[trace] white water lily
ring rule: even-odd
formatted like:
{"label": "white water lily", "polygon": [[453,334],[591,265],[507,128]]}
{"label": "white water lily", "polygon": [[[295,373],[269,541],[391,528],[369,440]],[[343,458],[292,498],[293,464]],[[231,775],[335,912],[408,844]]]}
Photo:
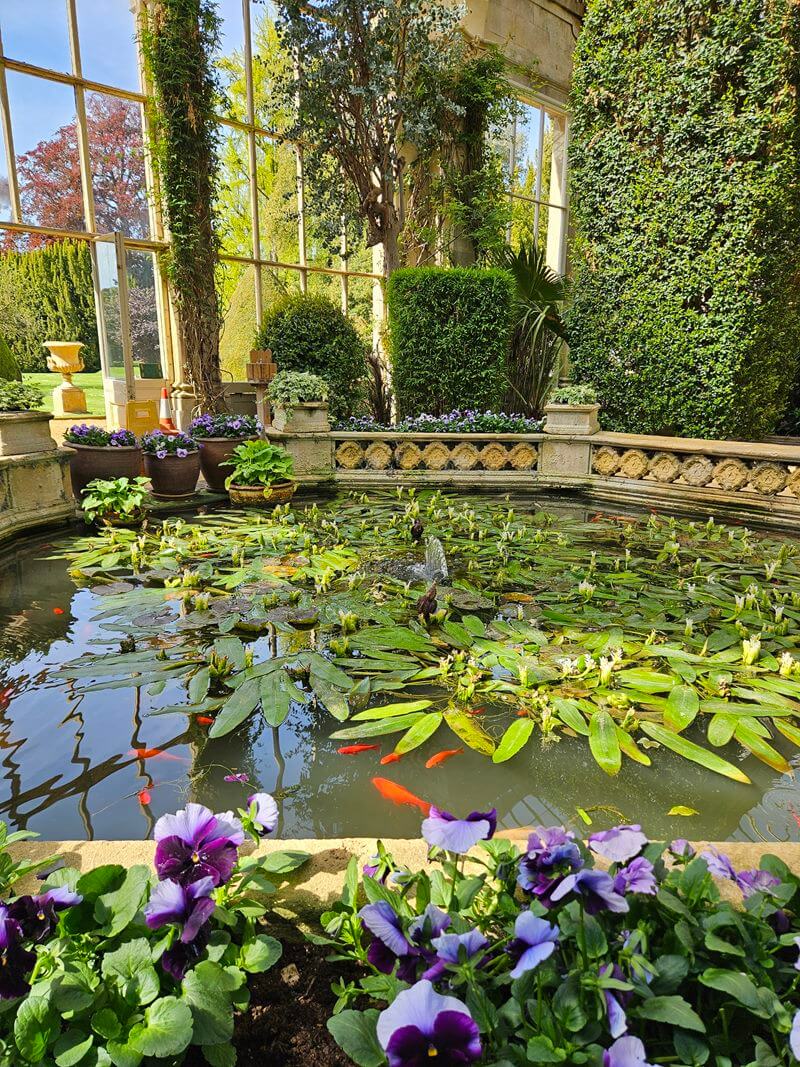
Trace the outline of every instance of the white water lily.
{"label": "white water lily", "polygon": [[685,621],[685,625],[684,632],[686,637],[692,637],[694,630],[694,621],[692,617],[687,617]]}
{"label": "white water lily", "polygon": [[771,561],[765,564],[765,573],[767,580],[771,580],[774,576],[778,566],[778,561]]}
{"label": "white water lily", "polygon": [[775,621],[779,623],[782,619],[784,614],[784,604],[776,604],[773,609],[774,613]]}
{"label": "white water lily", "polygon": [[761,640],[760,636],[742,640],[742,663],[747,666],[752,665],[757,661],[761,648]]}
{"label": "white water lily", "polygon": [[745,597],[742,595],[735,595],[735,601],[736,615],[741,614],[745,607]]}

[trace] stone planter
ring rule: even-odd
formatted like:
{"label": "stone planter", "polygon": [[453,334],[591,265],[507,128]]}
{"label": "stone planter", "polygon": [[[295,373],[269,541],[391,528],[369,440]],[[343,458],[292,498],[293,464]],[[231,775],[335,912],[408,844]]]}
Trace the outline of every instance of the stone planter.
{"label": "stone planter", "polygon": [[301,403],[296,405],[289,411],[280,406],[273,406],[273,426],[276,431],[290,433],[327,433],[330,429],[327,403],[318,403]]}
{"label": "stone planter", "polygon": [[545,407],[546,422],[544,429],[545,433],[565,435],[589,435],[597,433],[600,429],[598,417],[600,404],[580,405],[558,404],[550,404]]}
{"label": "stone planter", "polygon": [[151,453],[145,453],[144,458],[145,473],[151,480],[153,496],[162,499],[183,499],[194,495],[200,471],[200,452],[191,452],[186,456],[168,455],[161,459]]}
{"label": "stone planter", "polygon": [[54,450],[57,446],[50,433],[49,423],[52,417],[49,413],[37,411],[27,411],[23,412],[0,412],[0,456],[22,455],[39,452]]}
{"label": "stone planter", "polygon": [[293,480],[274,484],[268,487],[260,486],[241,486],[231,485],[228,489],[231,502],[235,505],[258,508],[273,507],[280,504],[287,503],[295,493],[297,486]]}
{"label": "stone planter", "polygon": [[219,466],[222,462],[230,459],[235,448],[247,440],[255,440],[257,437],[220,437],[218,438],[197,438],[196,442],[199,448],[200,466],[203,476],[210,490],[217,492],[225,492],[225,480],[231,469]]}
{"label": "stone planter", "polygon": [[135,478],[142,474],[142,452],[140,446],[129,446],[123,447],[82,445],[69,443],[69,447],[75,451],[70,458],[70,471],[72,486],[75,497],[79,500],[88,483],[95,479],[112,480],[122,477]]}

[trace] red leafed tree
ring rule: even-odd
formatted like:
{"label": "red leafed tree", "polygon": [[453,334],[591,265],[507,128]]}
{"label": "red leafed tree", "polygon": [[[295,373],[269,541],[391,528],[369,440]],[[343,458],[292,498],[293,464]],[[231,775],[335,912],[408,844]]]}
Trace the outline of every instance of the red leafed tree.
{"label": "red leafed tree", "polygon": [[[91,94],[87,99],[87,128],[97,231],[102,232],[120,230],[130,237],[146,237],[148,230],[148,219],[141,121],[139,107],[136,103],[100,94]],[[77,126],[75,120],[59,128],[52,136],[17,158],[17,169],[23,218],[45,227],[67,230],[81,230],[85,228],[79,164]],[[32,248],[47,243],[47,238],[30,235],[26,246]]]}

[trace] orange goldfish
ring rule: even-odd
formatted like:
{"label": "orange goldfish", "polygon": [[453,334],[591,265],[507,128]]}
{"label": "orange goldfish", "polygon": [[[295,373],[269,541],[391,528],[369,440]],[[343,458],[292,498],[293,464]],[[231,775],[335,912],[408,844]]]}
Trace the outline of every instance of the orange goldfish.
{"label": "orange goldfish", "polygon": [[525,717],[529,715],[529,710],[527,709],[520,709],[516,712],[517,717]]}
{"label": "orange goldfish", "polygon": [[384,765],[396,762],[402,758],[402,754],[396,752],[392,752],[381,758],[380,763]]}
{"label": "orange goldfish", "polygon": [[213,717],[208,716],[204,715],[197,715],[196,718],[197,723],[204,725],[210,725],[215,721]]}
{"label": "orange goldfish", "polygon": [[64,613],[64,609],[59,607],[55,607],[52,609],[54,614],[59,615],[65,614]]}
{"label": "orange goldfish", "polygon": [[429,815],[431,804],[416,796],[404,787],[388,779],[376,777],[371,780],[380,795],[398,805],[407,805],[418,808],[425,816]]}
{"label": "orange goldfish", "polygon": [[140,759],[146,759],[158,757],[175,761],[188,762],[187,759],[165,751],[158,748],[136,748],[129,750],[128,755],[136,757]]}
{"label": "orange goldfish", "polygon": [[452,757],[463,753],[463,747],[450,750],[444,750],[437,753],[428,759],[425,764],[425,768],[430,769],[440,765]]}
{"label": "orange goldfish", "polygon": [[338,748],[336,753],[344,755],[355,755],[367,751],[377,750],[381,747],[379,745],[359,744],[354,744]]}
{"label": "orange goldfish", "polygon": [[483,714],[486,710],[486,706],[480,706],[482,707],[475,708],[470,711],[473,716]]}

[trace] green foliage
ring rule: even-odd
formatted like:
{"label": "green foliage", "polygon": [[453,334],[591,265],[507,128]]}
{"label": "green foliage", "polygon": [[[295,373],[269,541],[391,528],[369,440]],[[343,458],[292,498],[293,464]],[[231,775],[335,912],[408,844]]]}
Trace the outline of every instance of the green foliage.
{"label": "green foliage", "polygon": [[18,362],[4,338],[0,336],[0,380],[15,381],[22,381],[22,373]]}
{"label": "green foliage", "polygon": [[[246,381],[246,366],[253,343],[253,334],[257,320],[255,298],[255,268],[249,264],[242,272],[226,304],[220,338],[220,364],[224,379],[240,382]],[[264,268],[261,272],[261,285],[262,307],[268,308],[287,294],[287,286],[277,273]]]}
{"label": "green foliage", "polygon": [[401,418],[421,412],[439,416],[458,408],[498,408],[502,401],[506,383],[513,282],[505,272],[495,269],[417,267],[400,270],[389,279],[387,294],[390,351],[398,413]]}
{"label": "green foliage", "polygon": [[85,488],[81,506],[86,520],[92,522],[98,519],[115,518],[127,521],[135,521],[144,515],[144,505],[148,496],[149,479],[142,477],[132,479],[121,477],[113,480],[93,479]]}
{"label": "green foliage", "polygon": [[598,403],[597,391],[592,384],[572,384],[555,389],[549,398],[549,402],[554,404],[575,405],[589,405]]}
{"label": "green foliage", "polygon": [[271,350],[280,371],[308,371],[320,376],[328,383],[332,418],[345,418],[355,413],[362,403],[366,370],[366,348],[354,326],[327,297],[299,295],[285,297],[266,312],[262,325],[255,338],[254,347]]}
{"label": "green foliage", "polygon": [[609,429],[708,436],[756,437],[770,431],[781,413],[797,364],[800,324],[796,261],[800,230],[800,123],[796,104],[797,56],[800,45],[800,9],[790,0],[722,0],[710,6],[690,0],[591,0],[576,54],[570,146],[572,202],[578,229],[576,299],[569,319],[571,356],[578,375],[596,382]]}
{"label": "green foliage", "polygon": [[63,240],[32,251],[9,251],[0,255],[0,330],[23,371],[46,371],[46,352],[42,343],[47,340],[81,341],[84,346],[81,352],[87,371],[97,371],[100,365],[90,250],[87,242]]}
{"label": "green foliage", "polygon": [[273,404],[279,405],[288,412],[297,404],[313,402],[327,402],[329,392],[327,382],[317,375],[308,372],[280,371],[269,385],[269,396]]}
{"label": "green foliage", "polygon": [[231,485],[254,486],[268,486],[291,479],[293,464],[291,456],[283,449],[264,440],[245,441],[234,449],[232,459],[221,462],[220,466],[228,466],[234,468],[225,483],[227,488]]}
{"label": "green foliage", "polygon": [[38,387],[14,381],[8,381],[0,380],[0,412],[16,412],[36,410],[41,408],[43,403],[43,394]]}

